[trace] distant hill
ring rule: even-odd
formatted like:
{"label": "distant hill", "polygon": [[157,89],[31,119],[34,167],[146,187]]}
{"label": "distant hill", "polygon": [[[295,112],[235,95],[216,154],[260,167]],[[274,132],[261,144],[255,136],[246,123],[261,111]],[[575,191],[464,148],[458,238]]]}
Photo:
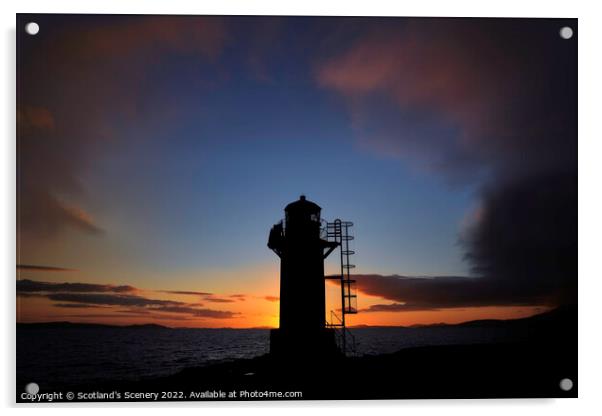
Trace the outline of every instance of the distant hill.
{"label": "distant hill", "polygon": [[349,327],[353,329],[370,328],[421,328],[444,327],[496,327],[512,325],[536,325],[540,326],[545,325],[572,324],[576,326],[577,312],[577,308],[575,304],[570,306],[562,306],[549,311],[534,315],[529,317],[505,320],[499,319],[491,319],[475,320],[452,324],[448,323],[419,324],[407,326],[380,326],[360,325]]}
{"label": "distant hill", "polygon": [[493,326],[516,325],[535,325],[539,326],[562,325],[572,325],[577,326],[577,305],[568,305],[566,306],[562,306],[543,313],[524,318],[505,320],[478,320],[470,321],[458,324],[455,326]]}
{"label": "distant hill", "polygon": [[169,329],[168,327],[156,324],[144,324],[122,325],[115,325],[92,323],[77,323],[65,321],[58,322],[50,322],[28,323],[17,323],[17,329],[41,329],[45,328],[50,329],[77,328],[117,328],[140,329],[158,328],[163,329]]}

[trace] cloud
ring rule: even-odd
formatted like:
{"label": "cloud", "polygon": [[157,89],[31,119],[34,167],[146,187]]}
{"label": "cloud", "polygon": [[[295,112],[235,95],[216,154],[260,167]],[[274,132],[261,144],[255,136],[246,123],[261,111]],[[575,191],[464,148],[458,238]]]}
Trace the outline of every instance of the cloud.
{"label": "cloud", "polygon": [[53,116],[47,108],[40,107],[24,106],[17,115],[18,119],[18,123],[22,129],[29,130],[53,130],[55,127],[55,121]]}
{"label": "cloud", "polygon": [[17,296],[21,298],[42,298],[46,297],[46,294],[42,293],[37,293],[21,292],[17,291]]}
{"label": "cloud", "polygon": [[395,302],[395,304],[374,306],[369,308],[368,312],[385,311],[433,310],[437,309],[471,307],[500,306],[523,306],[546,305],[555,306],[562,302],[565,294],[562,288],[556,287],[542,286],[538,288],[525,286],[520,277],[516,279],[485,277],[447,276],[427,277],[414,277],[394,275],[385,276],[381,275],[354,275],[353,277],[357,282],[357,290],[366,295],[378,297]]}
{"label": "cloud", "polygon": [[181,291],[166,290],[162,290],[157,292],[165,293],[183,295],[204,296],[212,295],[213,294],[208,292],[190,291]]}
{"label": "cloud", "polygon": [[[120,314],[116,313],[96,313],[92,314],[79,314],[61,315],[60,318],[93,318],[91,319],[99,318],[103,319],[110,318],[108,319],[123,318],[131,318],[132,316],[124,313]],[[182,321],[190,320],[190,317],[184,316],[162,315],[154,315],[153,319],[166,320],[175,321],[173,320]]]}
{"label": "cloud", "polygon": [[383,25],[359,35],[351,45],[324,59],[316,66],[316,83],[344,98],[359,145],[363,148],[396,159],[420,171],[438,176],[454,186],[471,185],[477,188],[477,211],[458,236],[475,277],[444,277],[422,280],[386,277],[364,279],[364,290],[395,301],[426,307],[442,307],[559,302],[576,302],[577,255],[577,44],[558,37],[558,27],[566,24],[576,28],[576,20],[490,19],[409,19],[402,25]]}
{"label": "cloud", "polygon": [[511,290],[517,293],[513,296],[530,296],[536,298],[545,295],[552,297],[558,303],[575,303],[577,298],[578,245],[578,227],[577,198],[578,190],[577,173],[570,174],[562,172],[536,176],[509,183],[505,185],[499,184],[493,189],[484,191],[481,204],[481,213],[477,222],[463,231],[462,243],[466,249],[466,257],[471,263],[474,274],[487,277],[488,281],[494,282],[506,292]]}
{"label": "cloud", "polygon": [[[203,317],[215,319],[228,319],[236,317],[241,314],[237,312],[216,310],[211,309],[194,307],[187,304],[176,303],[172,305],[167,305],[153,306],[149,308],[138,310],[137,309],[120,311],[125,313],[140,314],[146,314],[158,312],[162,312],[180,314],[185,314],[197,317]],[[196,306],[201,306],[197,304]]]}
{"label": "cloud", "polygon": [[375,304],[371,305],[367,308],[357,310],[361,313],[380,312],[399,312],[418,311],[431,310],[435,310],[438,308],[433,308],[429,309],[422,306],[407,304],[392,303],[394,304]]}
{"label": "cloud", "polygon": [[198,309],[193,312],[194,316],[199,317],[203,317],[217,319],[227,319],[235,317],[240,315],[240,313],[236,312],[205,309]]}
{"label": "cloud", "polygon": [[46,296],[51,300],[57,301],[83,303],[92,305],[127,306],[142,306],[165,305],[181,305],[184,303],[174,301],[151,299],[140,296],[132,295],[120,295],[93,293],[94,294],[82,293],[53,293]]}
{"label": "cloud", "polygon": [[197,309],[192,307],[184,306],[172,305],[174,306],[170,305],[168,306],[164,306],[154,307],[153,306],[152,311],[156,311],[165,312],[176,313],[193,314],[200,309]]}
{"label": "cloud", "polygon": [[90,214],[80,207],[79,207],[62,202],[58,202],[59,207],[63,212],[65,217],[65,221],[74,227],[91,234],[99,234],[103,232],[103,229],[97,224],[95,219]]}
{"label": "cloud", "polygon": [[128,309],[115,309],[115,315],[106,314],[107,317],[111,316],[116,317],[120,313],[147,315],[159,318],[161,313],[184,314],[193,317],[201,317],[215,319],[227,319],[241,316],[238,312],[227,311],[202,308],[203,304],[161,299],[154,299],[132,294],[131,293],[139,290],[128,285],[117,286],[113,285],[84,283],[55,283],[27,280],[17,280],[17,295],[24,297],[43,297],[55,302],[53,306],[60,308],[94,308],[101,307],[105,308],[124,307]]}
{"label": "cloud", "polygon": [[215,303],[232,303],[236,301],[232,299],[214,297],[208,296],[209,297],[205,297],[204,300]]}
{"label": "cloud", "polygon": [[51,266],[37,265],[31,265],[17,264],[16,269],[22,271],[30,271],[53,272],[63,272],[78,271],[75,269],[67,268]]}
{"label": "cloud", "polygon": [[[574,71],[575,45],[564,41],[557,36],[557,22],[460,19],[413,19],[401,28],[382,28],[365,34],[344,51],[325,60],[317,67],[316,76],[319,85],[337,92],[347,98],[354,125],[363,144],[394,154],[409,163],[450,176],[473,176],[478,169],[513,170],[528,167],[534,163],[538,166],[570,165],[576,155],[574,123],[576,96]],[[544,145],[550,149],[544,156],[537,151]]]}
{"label": "cloud", "polygon": [[124,285],[92,284],[86,283],[55,283],[39,281],[35,281],[27,279],[17,280],[16,286],[18,294],[25,292],[108,292],[121,293],[134,292],[139,290],[132,286]]}
{"label": "cloud", "polygon": [[74,309],[81,308],[93,308],[102,307],[98,305],[79,303],[57,303],[53,304],[54,307],[65,308],[76,308]]}
{"label": "cloud", "polygon": [[[233,294],[228,296],[228,298],[214,296],[214,294],[209,292],[191,291],[180,291],[166,290],[162,290],[157,292],[165,293],[183,295],[202,296],[205,301],[216,303],[232,303],[236,301],[242,301],[246,300],[246,294]],[[198,306],[202,306],[202,304],[197,304]]]}
{"label": "cloud", "polygon": [[[35,185],[29,185],[24,182],[20,183],[19,203],[17,217],[18,228],[26,239],[33,233],[37,236],[49,237],[65,227],[71,227],[88,234],[99,235],[103,233],[103,229],[96,221],[92,215],[82,208],[72,203],[65,202],[62,198],[36,186],[43,186],[43,181]],[[28,176],[31,174],[25,174],[21,176]],[[72,185],[76,184],[75,180]]]}
{"label": "cloud", "polygon": [[269,296],[264,296],[263,299],[268,301],[271,302],[278,302],[280,298],[277,296],[273,296],[267,295]]}
{"label": "cloud", "polygon": [[[130,139],[115,133],[129,123],[149,127],[165,120],[173,111],[169,110],[170,98],[154,80],[163,79],[168,83],[171,77],[152,77],[175,59],[189,56],[198,67],[196,80],[204,78],[204,66],[215,62],[227,38],[221,17],[199,16],[114,16],[102,19],[81,16],[76,19],[46,16],[47,27],[54,27],[34,43],[22,42],[19,48],[19,100],[17,112],[18,152],[17,168],[18,226],[21,249],[27,251],[31,244],[52,238],[65,229],[72,229],[91,235],[101,235],[105,230],[101,213],[92,210],[91,190],[84,185],[82,176],[110,147],[123,145]],[[150,94],[161,94],[151,100]]]}

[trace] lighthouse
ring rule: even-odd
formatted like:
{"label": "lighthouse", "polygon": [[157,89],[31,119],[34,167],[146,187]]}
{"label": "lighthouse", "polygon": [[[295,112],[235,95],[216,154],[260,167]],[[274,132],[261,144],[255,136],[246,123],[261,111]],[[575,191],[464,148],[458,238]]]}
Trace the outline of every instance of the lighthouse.
{"label": "lighthouse", "polygon": [[[336,333],[341,326],[345,337],[344,322],[328,322],[326,318],[324,260],[336,249],[349,243],[342,237],[342,222],[326,223],[321,220],[321,207],[302,196],[298,200],[285,206],[285,219],[271,227],[267,246],[280,257],[280,315],[279,328],[271,331],[270,338],[270,352],[277,356],[299,354],[306,356],[326,356],[338,353]],[[341,250],[341,275],[335,278],[341,280],[342,306],[340,313],[354,313],[353,308],[344,306],[356,295],[350,292],[351,285],[348,272],[350,267],[344,260],[351,250]],[[344,283],[343,278],[350,282]]]}

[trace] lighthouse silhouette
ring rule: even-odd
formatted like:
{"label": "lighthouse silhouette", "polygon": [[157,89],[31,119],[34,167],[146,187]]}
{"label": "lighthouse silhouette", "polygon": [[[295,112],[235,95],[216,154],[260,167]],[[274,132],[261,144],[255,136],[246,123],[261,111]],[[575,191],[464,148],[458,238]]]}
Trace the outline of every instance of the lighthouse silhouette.
{"label": "lighthouse silhouette", "polygon": [[[329,323],[326,319],[324,261],[333,251],[343,243],[340,237],[341,221],[337,219],[338,233],[334,232],[334,223],[328,223],[322,228],[321,207],[302,196],[298,200],[285,206],[285,219],[271,227],[267,246],[280,257],[280,315],[279,328],[271,330],[270,339],[270,353],[276,356],[293,356],[304,357],[330,356],[341,352],[337,345],[336,332],[341,327],[345,331],[344,324]],[[341,276],[335,277],[341,280],[341,288],[345,287],[344,281],[345,275],[343,266]],[[342,313],[349,312],[353,308],[345,308],[345,293],[343,289],[343,304]]]}

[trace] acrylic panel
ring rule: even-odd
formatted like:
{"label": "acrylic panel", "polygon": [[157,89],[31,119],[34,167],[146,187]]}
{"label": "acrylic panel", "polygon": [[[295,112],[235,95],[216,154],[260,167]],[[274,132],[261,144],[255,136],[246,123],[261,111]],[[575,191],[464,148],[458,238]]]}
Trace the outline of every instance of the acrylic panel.
{"label": "acrylic panel", "polygon": [[577,19],[102,15],[18,14],[17,19],[17,138],[16,401],[21,402],[490,398],[577,397]]}

